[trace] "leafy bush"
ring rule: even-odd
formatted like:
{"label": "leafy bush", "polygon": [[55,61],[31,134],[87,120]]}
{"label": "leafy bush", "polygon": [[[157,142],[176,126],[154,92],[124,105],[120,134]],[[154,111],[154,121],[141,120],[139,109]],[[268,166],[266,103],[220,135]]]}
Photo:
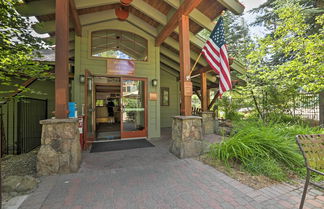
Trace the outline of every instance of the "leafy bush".
{"label": "leafy bush", "polygon": [[286,175],[283,170],[278,164],[276,160],[270,158],[266,160],[265,160],[261,158],[256,158],[253,160],[248,161],[246,165],[245,164],[245,169],[251,173],[258,175],[263,175],[267,176],[272,179],[279,181],[284,180],[286,179]]}
{"label": "leafy bush", "polygon": [[294,173],[301,175],[303,166],[303,159],[299,151],[294,137],[299,134],[323,133],[323,130],[304,126],[296,124],[294,125],[289,125],[282,123],[265,123],[261,121],[253,121],[249,120],[235,123],[234,126],[234,134],[228,139],[219,144],[214,144],[211,146],[210,155],[223,161],[227,164],[231,162],[236,162],[241,163],[246,170],[256,174],[262,174],[276,180],[284,180],[287,176],[287,170],[291,171]]}

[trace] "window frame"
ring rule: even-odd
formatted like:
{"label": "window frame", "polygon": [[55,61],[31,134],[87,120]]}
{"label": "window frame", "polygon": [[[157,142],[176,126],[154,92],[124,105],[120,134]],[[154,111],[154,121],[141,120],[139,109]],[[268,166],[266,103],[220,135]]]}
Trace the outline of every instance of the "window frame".
{"label": "window frame", "polygon": [[[114,29],[102,29],[100,30],[95,30],[90,32],[90,57],[92,58],[99,59],[103,59],[105,60],[110,59],[121,60],[125,60],[137,62],[143,62],[148,63],[149,61],[149,43],[148,39],[140,35],[139,34],[124,30]],[[94,56],[93,53],[93,33],[97,32],[101,32],[102,31],[118,31],[124,33],[122,32],[133,34],[145,40],[146,44],[146,48],[145,50],[147,59],[146,60],[128,59],[116,58],[110,57],[106,57]],[[107,36],[106,38],[108,39]],[[127,55],[126,52],[125,54]]]}
{"label": "window frame", "polygon": [[[160,106],[170,106],[170,91],[169,87],[160,87]],[[164,99],[163,94],[166,90],[168,93],[168,97],[166,103],[163,102],[165,102]]]}

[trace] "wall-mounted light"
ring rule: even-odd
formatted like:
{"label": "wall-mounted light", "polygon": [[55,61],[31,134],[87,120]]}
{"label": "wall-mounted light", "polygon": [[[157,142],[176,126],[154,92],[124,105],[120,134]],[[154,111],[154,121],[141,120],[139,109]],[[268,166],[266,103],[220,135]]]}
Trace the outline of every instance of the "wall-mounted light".
{"label": "wall-mounted light", "polygon": [[91,91],[92,91],[92,82],[93,82],[92,78],[88,78],[88,90]]}
{"label": "wall-mounted light", "polygon": [[151,83],[152,81],[152,86],[155,87],[158,85],[158,80],[156,79],[152,79]]}
{"label": "wall-mounted light", "polygon": [[79,75],[79,81],[80,83],[84,83],[85,81],[85,76],[83,75]]}

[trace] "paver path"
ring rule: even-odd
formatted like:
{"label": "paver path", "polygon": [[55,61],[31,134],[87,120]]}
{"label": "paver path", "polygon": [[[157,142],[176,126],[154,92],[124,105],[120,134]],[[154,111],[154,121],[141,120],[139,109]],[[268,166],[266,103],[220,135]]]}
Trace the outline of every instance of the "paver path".
{"label": "paver path", "polygon": [[[194,159],[179,160],[167,151],[167,140],[159,140],[151,140],[157,147],[101,153],[84,153],[82,167],[78,173],[73,174],[44,177],[38,189],[27,198],[20,208],[25,209],[82,209],[95,209],[99,208],[116,209],[194,209],[223,208],[227,209],[236,208],[271,208],[275,209],[286,208],[298,208],[301,190],[287,184],[277,185],[259,190],[255,190],[236,181],[213,168]],[[324,208],[324,194],[316,190],[311,190],[304,208]]]}

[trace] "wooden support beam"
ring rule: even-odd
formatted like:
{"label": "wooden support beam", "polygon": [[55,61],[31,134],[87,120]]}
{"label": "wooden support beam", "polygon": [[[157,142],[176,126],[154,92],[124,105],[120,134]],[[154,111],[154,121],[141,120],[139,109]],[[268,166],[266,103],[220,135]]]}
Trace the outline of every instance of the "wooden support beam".
{"label": "wooden support beam", "polygon": [[213,106],[217,99],[219,95],[219,91],[217,91],[212,100],[208,106],[208,110],[210,110],[212,106]]}
{"label": "wooden support beam", "polygon": [[191,75],[192,76],[201,75],[199,74],[204,73],[207,72],[212,71],[211,67],[208,65],[204,67],[203,67],[200,69],[193,71]]}
{"label": "wooden support beam", "polygon": [[190,60],[190,50],[189,29],[189,17],[185,15],[182,15],[179,19],[179,37],[180,65],[180,69],[181,91],[181,115],[186,116],[190,116],[192,113],[191,103],[191,99],[192,89],[190,94],[190,85],[192,85],[191,81],[187,81],[186,77],[190,74],[190,70],[191,65]]}
{"label": "wooden support beam", "polygon": [[78,15],[76,7],[75,2],[74,0],[69,0],[69,4],[70,8],[71,17],[74,27],[74,28],[76,35],[81,37],[82,35],[82,29],[79,16]]}
{"label": "wooden support beam", "polygon": [[[210,110],[210,109],[216,101],[219,95],[219,89],[216,94],[214,96],[212,100],[209,104],[208,106],[208,110]],[[233,89],[239,82],[239,80],[232,80]]]}
{"label": "wooden support beam", "polygon": [[[196,8],[201,2],[203,0],[188,0],[182,3],[182,4],[174,14],[168,22],[161,31],[158,36],[155,43],[157,45],[155,46],[160,46],[169,35],[175,30],[178,25],[178,19],[182,17],[180,16],[188,16],[192,10]],[[188,33],[188,38],[189,36],[189,31]]]}
{"label": "wooden support beam", "polygon": [[201,75],[201,98],[202,96],[201,105],[202,111],[205,112],[209,109],[206,108],[208,108],[207,97],[207,79],[206,72],[202,72]]}
{"label": "wooden support beam", "polygon": [[68,111],[67,106],[68,101],[69,97],[69,70],[68,66],[69,58],[69,0],[56,0],[56,17],[55,15],[56,21],[56,43],[55,54],[56,58],[55,67],[55,117],[60,119],[67,118]]}
{"label": "wooden support beam", "polygon": [[200,93],[196,90],[194,90],[194,91],[198,97],[201,102],[202,102],[202,99]]}
{"label": "wooden support beam", "polygon": [[27,80],[22,84],[21,85],[23,88],[21,89],[16,90],[15,92],[10,95],[10,97],[14,97],[20,93],[24,90],[24,88],[26,88],[32,84],[33,82],[37,80],[37,78],[30,78]]}

